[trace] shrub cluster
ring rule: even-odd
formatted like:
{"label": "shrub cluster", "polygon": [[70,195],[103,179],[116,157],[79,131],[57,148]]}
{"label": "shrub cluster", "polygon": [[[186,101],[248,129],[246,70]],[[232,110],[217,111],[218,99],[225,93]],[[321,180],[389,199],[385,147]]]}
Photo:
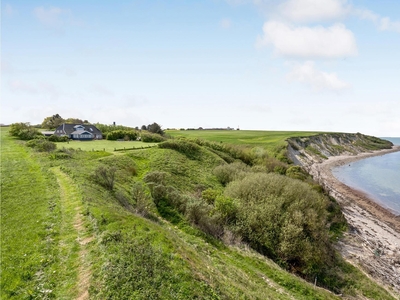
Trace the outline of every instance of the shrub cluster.
{"label": "shrub cluster", "polygon": [[97,167],[93,175],[94,180],[98,183],[104,187],[109,190],[113,190],[115,181],[116,170],[118,170],[114,167],[108,167],[101,165]]}
{"label": "shrub cluster", "polygon": [[43,138],[38,138],[30,140],[26,143],[27,146],[33,148],[38,151],[41,152],[50,152],[56,149],[56,144],[42,137]]}
{"label": "shrub cluster", "polygon": [[36,128],[32,126],[28,123],[14,123],[10,125],[10,127],[9,134],[22,140],[31,140],[39,137],[43,137],[43,135]]}
{"label": "shrub cluster", "polygon": [[108,140],[118,140],[122,139],[127,140],[132,140],[130,141],[136,140],[138,136],[138,132],[134,130],[115,130],[107,133],[106,138]]}
{"label": "shrub cluster", "polygon": [[317,275],[322,282],[327,279],[329,267],[335,266],[335,258],[334,251],[329,242],[329,223],[328,212],[329,200],[315,191],[306,183],[273,173],[248,173],[245,177],[231,182],[225,192],[225,196],[235,199],[237,207],[230,208],[236,213],[229,216],[235,218],[233,229],[256,250],[272,258],[286,268],[310,280]]}
{"label": "shrub cluster", "polygon": [[66,136],[62,136],[54,135],[54,134],[49,137],[48,138],[49,141],[54,142],[66,142],[70,139]]}
{"label": "shrub cluster", "polygon": [[196,156],[200,151],[200,146],[194,143],[181,139],[183,140],[170,140],[163,142],[159,144],[158,145],[159,148],[170,149],[175,150],[185,155],[190,158],[192,158]]}
{"label": "shrub cluster", "polygon": [[166,139],[162,136],[159,134],[146,132],[142,132],[140,136],[141,137],[141,141],[144,142],[156,143],[165,141]]}
{"label": "shrub cluster", "polygon": [[95,124],[95,125],[103,134],[104,135],[108,134],[109,132],[122,130],[123,131],[132,131],[133,129],[133,128],[121,125],[110,125],[98,123]]}
{"label": "shrub cluster", "polygon": [[147,173],[144,179],[150,189],[153,200],[162,216],[173,222],[176,222],[177,217],[171,213],[167,208],[170,207],[186,217],[187,220],[202,231],[215,237],[221,237],[223,233],[223,225],[218,214],[213,213],[213,206],[209,204],[201,198],[191,195],[183,194],[173,187],[168,184],[168,174],[164,172],[155,171]]}
{"label": "shrub cluster", "polygon": [[237,179],[242,178],[251,170],[250,167],[245,164],[241,162],[234,162],[236,163],[221,165],[219,166],[214,169],[214,174],[220,182],[224,185],[228,184],[228,183]]}
{"label": "shrub cluster", "polygon": [[[200,139],[188,139],[192,142],[204,147],[208,148],[218,155],[227,162],[230,163],[232,162],[232,159],[238,159],[246,164],[250,165],[254,164],[257,158],[252,152],[249,148],[244,145],[233,145],[213,142]],[[221,153],[225,153],[221,155]]]}

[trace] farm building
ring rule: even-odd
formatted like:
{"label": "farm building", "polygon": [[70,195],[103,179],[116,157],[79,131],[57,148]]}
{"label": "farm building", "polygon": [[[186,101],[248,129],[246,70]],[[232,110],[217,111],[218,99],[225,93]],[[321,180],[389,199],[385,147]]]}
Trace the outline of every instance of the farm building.
{"label": "farm building", "polygon": [[63,123],[63,124],[56,128],[54,134],[60,136],[69,136],[67,137],[73,140],[81,140],[83,141],[88,140],[99,139],[98,140],[103,138],[102,133],[97,127],[93,125],[75,124],[69,124]]}

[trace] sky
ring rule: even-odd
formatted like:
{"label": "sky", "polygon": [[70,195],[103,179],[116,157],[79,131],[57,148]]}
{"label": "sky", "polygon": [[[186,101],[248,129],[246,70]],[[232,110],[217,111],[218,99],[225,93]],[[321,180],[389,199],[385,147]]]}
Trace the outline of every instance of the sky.
{"label": "sky", "polygon": [[1,5],[1,123],[26,122],[37,125],[46,117],[59,113],[63,118],[79,118],[93,123],[118,124],[135,127],[156,122],[164,128],[232,127],[247,130],[277,130],[355,132],[378,136],[400,136],[400,0],[214,0],[193,1],[176,0],[164,1],[44,0],[2,0]]}

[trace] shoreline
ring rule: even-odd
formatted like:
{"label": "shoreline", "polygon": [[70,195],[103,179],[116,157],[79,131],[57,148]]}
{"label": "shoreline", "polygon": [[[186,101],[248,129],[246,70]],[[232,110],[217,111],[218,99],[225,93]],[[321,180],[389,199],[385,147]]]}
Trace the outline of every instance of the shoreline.
{"label": "shoreline", "polygon": [[354,201],[373,214],[376,214],[393,225],[396,230],[400,232],[400,214],[384,206],[369,195],[362,191],[349,186],[345,184],[335,177],[332,172],[332,169],[367,158],[374,157],[396,152],[400,152],[400,146],[394,146],[390,149],[378,150],[377,151],[362,153],[355,155],[348,155],[332,156],[321,163],[312,165],[310,169],[312,173],[318,172],[326,185],[327,190],[333,189],[340,198],[345,198],[345,201]]}
{"label": "shoreline", "polygon": [[360,266],[368,274],[384,285],[390,287],[396,294],[400,295],[400,216],[375,201],[368,195],[363,192],[350,187],[341,182],[333,174],[331,169],[366,158],[400,151],[400,146],[394,146],[390,149],[380,150],[371,152],[361,153],[357,155],[347,155],[333,156],[326,160],[321,162],[315,162],[307,167],[308,171],[340,205],[343,213],[349,225],[349,230],[345,233],[343,238],[338,241],[337,248],[347,260],[353,264]]}

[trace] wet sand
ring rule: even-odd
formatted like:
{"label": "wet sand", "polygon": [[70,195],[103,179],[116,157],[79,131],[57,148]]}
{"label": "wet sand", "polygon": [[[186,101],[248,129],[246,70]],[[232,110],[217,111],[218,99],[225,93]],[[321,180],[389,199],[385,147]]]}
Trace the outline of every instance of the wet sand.
{"label": "wet sand", "polygon": [[359,265],[371,276],[387,286],[391,287],[395,293],[400,294],[400,217],[393,212],[381,206],[363,192],[353,189],[336,179],[332,173],[332,169],[364,158],[381,155],[393,152],[400,151],[400,146],[395,146],[391,149],[376,151],[368,153],[363,153],[356,155],[344,155],[331,157],[327,160],[320,163],[315,163],[309,166],[309,173],[338,201],[342,208],[343,213],[349,223],[350,229],[342,240],[337,244],[340,251],[351,263]]}

